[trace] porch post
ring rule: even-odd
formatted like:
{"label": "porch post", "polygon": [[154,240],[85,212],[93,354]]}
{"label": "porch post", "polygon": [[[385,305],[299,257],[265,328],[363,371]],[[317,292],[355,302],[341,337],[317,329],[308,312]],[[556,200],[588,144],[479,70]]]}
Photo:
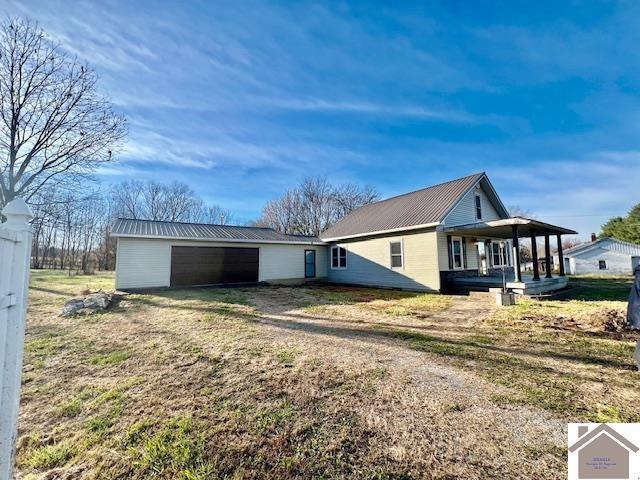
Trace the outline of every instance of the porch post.
{"label": "porch post", "polygon": [[564,261],[562,244],[561,240],[561,236],[562,235],[558,234],[556,235],[557,241],[557,245],[559,261],[559,276],[565,276],[565,268]]}
{"label": "porch post", "polygon": [[546,273],[545,277],[548,278],[552,278],[550,254],[550,243],[549,234],[545,234],[545,265]]}
{"label": "porch post", "polygon": [[531,248],[533,263],[533,280],[540,280],[539,272],[538,257],[537,249],[536,234],[535,230],[531,230]]}
{"label": "porch post", "polygon": [[513,251],[514,279],[515,282],[521,282],[520,259],[520,252],[518,232],[518,225],[512,225],[512,241],[513,245],[512,247]]}

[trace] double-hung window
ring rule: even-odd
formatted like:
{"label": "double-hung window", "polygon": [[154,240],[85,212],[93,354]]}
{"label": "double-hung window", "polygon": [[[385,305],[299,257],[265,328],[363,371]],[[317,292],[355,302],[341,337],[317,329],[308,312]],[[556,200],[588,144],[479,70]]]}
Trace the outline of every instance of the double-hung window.
{"label": "double-hung window", "polygon": [[347,269],[347,251],[344,247],[334,246],[331,249],[331,269]]}
{"label": "double-hung window", "polygon": [[462,238],[458,237],[454,237],[452,240],[452,251],[453,265],[454,269],[463,269],[463,255]]}
{"label": "double-hung window", "polygon": [[391,268],[403,268],[403,253],[402,242],[398,241],[399,242],[390,242],[390,262]]}
{"label": "double-hung window", "polygon": [[482,200],[480,195],[479,194],[475,194],[475,207],[476,219],[478,220],[482,220]]}
{"label": "double-hung window", "polygon": [[599,269],[601,270],[605,270],[607,269],[607,265],[606,260],[599,260]]}
{"label": "double-hung window", "polygon": [[503,247],[500,246],[500,242],[492,242],[491,245],[492,265],[495,267],[509,266],[509,245],[507,242],[503,242]]}

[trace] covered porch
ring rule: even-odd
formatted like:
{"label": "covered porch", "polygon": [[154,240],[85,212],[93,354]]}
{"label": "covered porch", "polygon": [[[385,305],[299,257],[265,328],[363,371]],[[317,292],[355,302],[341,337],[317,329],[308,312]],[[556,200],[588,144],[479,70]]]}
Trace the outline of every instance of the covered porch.
{"label": "covered porch", "polygon": [[[472,239],[477,244],[492,247],[488,254],[485,248],[486,263],[491,266],[492,259],[496,253],[509,261],[502,261],[499,268],[479,267],[477,275],[451,276],[448,280],[450,287],[461,289],[486,291],[502,288],[504,283],[508,291],[520,294],[540,294],[567,287],[568,280],[565,274],[565,265],[562,247],[562,235],[575,235],[575,231],[535,220],[521,217],[512,218],[454,226],[447,226],[443,230],[449,237],[454,235]],[[531,239],[532,273],[522,274],[520,243],[523,238]],[[544,276],[540,273],[537,239],[544,238]],[[551,263],[551,242],[555,242],[559,259],[558,271],[555,276]]]}

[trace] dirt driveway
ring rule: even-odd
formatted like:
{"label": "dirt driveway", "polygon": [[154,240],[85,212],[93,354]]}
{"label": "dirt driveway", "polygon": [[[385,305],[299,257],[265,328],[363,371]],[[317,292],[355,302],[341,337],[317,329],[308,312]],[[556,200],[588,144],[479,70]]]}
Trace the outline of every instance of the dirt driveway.
{"label": "dirt driveway", "polygon": [[[501,318],[488,298],[416,294],[369,289],[326,287],[273,287],[171,291],[125,297],[115,309],[93,317],[62,318],[57,315],[63,300],[85,288],[107,287],[112,278],[68,279],[43,274],[34,276],[27,343],[18,457],[21,475],[52,478],[512,478],[562,478],[565,471],[565,428],[568,420],[612,418],[632,420],[638,417],[635,373],[630,360],[632,341],[605,333],[577,332]],[[605,388],[601,382],[604,374],[612,379]]]}

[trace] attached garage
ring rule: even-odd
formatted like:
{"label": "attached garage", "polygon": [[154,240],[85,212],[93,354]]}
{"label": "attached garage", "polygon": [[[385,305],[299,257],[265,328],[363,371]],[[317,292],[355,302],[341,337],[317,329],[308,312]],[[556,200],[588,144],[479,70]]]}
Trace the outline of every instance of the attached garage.
{"label": "attached garage", "polygon": [[187,287],[192,286],[249,284],[258,282],[277,283],[297,283],[324,279],[327,274],[326,245],[316,237],[282,234],[268,228],[230,226],[124,219],[117,219],[110,234],[117,239],[116,288],[124,290],[166,287]]}

